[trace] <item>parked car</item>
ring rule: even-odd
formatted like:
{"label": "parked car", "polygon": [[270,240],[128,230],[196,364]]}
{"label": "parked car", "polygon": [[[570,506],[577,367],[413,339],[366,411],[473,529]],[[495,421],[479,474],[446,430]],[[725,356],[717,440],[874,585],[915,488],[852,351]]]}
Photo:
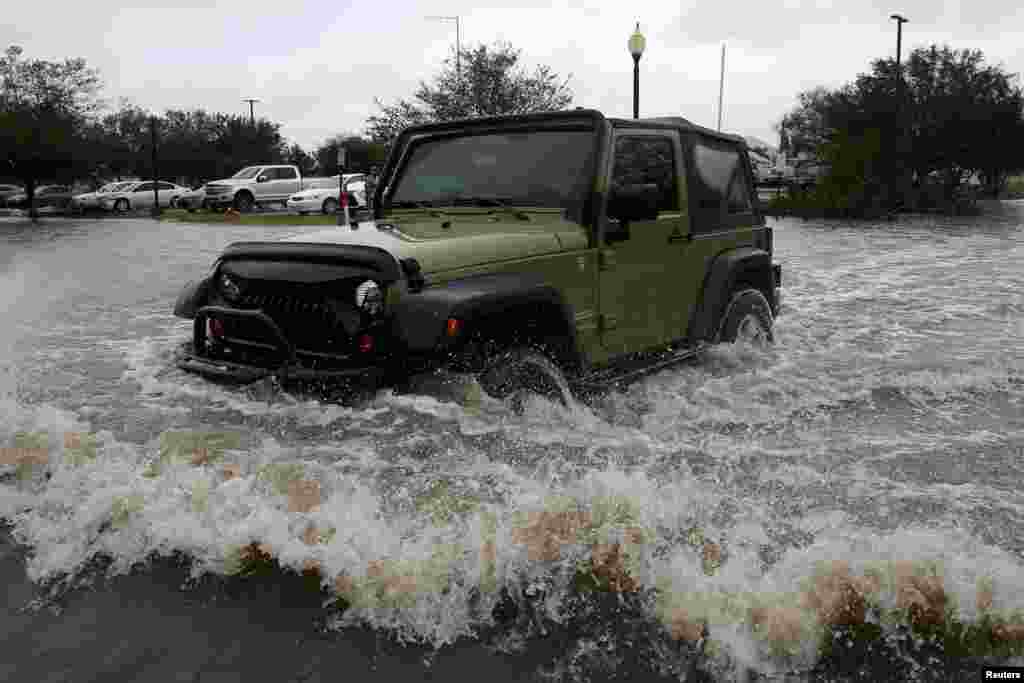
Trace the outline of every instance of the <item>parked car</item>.
{"label": "parked car", "polygon": [[275,376],[283,383],[325,382],[356,393],[386,387],[409,390],[423,373],[475,374],[483,391],[519,412],[530,394],[569,404],[574,396],[617,385],[697,355],[707,345],[723,342],[771,343],[774,317],[780,313],[781,266],[773,263],[773,234],[755,200],[752,171],[743,139],[692,124],[682,118],[616,119],[594,110],[574,110],[427,124],[408,128],[397,137],[375,193],[372,221],[269,241],[228,244],[206,277],[184,285],[173,314],[194,321],[189,349],[179,360],[179,367],[217,381],[245,383]]}
{"label": "parked car", "polygon": [[71,210],[77,212],[83,212],[89,210],[101,208],[101,202],[105,195],[120,191],[132,185],[133,181],[122,181],[120,182],[108,183],[94,192],[80,194],[73,197],[70,206]]}
{"label": "parked car", "polygon": [[244,168],[230,178],[213,181],[205,185],[205,207],[214,208],[231,206],[240,211],[249,211],[255,206],[272,203],[277,203],[287,207],[289,197],[305,188],[298,167],[293,165],[261,164]]}
{"label": "parked car", "polygon": [[338,209],[339,185],[344,181],[349,200],[349,206],[353,208],[362,208],[366,207],[365,186],[365,176],[361,174],[343,174],[345,175],[322,179],[326,182],[318,182],[319,179],[307,179],[307,184],[317,186],[312,188],[303,190],[291,196],[287,205],[290,210],[302,215],[309,213],[320,212],[327,214],[332,214]]}
{"label": "parked car", "polygon": [[[152,181],[137,181],[115,192],[105,194],[101,201],[101,205],[104,209],[122,213],[133,210],[152,208],[154,201],[154,190]],[[166,181],[158,181],[158,198],[160,207],[167,207],[178,198],[189,191],[189,189]]]}
{"label": "parked car", "polygon": [[[70,203],[73,196],[71,188],[65,185],[44,185],[36,187],[34,198],[36,208],[52,207],[58,209],[66,209]],[[26,192],[8,197],[7,206],[15,208],[28,209],[28,198]]]}
{"label": "parked car", "polygon": [[6,184],[0,184],[0,206],[6,206],[9,198],[19,194],[24,194],[24,188],[18,185]]}
{"label": "parked car", "polygon": [[172,202],[172,208],[181,208],[193,212],[202,207],[205,196],[203,185],[199,185],[191,190],[177,197],[176,201]]}

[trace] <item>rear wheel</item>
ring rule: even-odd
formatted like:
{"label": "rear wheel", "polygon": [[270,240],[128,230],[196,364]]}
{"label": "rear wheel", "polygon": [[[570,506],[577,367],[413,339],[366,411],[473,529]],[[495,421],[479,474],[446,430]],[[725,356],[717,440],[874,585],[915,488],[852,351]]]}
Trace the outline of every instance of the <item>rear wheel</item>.
{"label": "rear wheel", "polygon": [[537,396],[569,408],[574,401],[571,391],[562,372],[552,360],[536,349],[524,347],[518,347],[499,355],[480,376],[479,381],[482,389],[492,397],[506,402],[515,414],[522,415],[526,401],[529,396]]}
{"label": "rear wheel", "polygon": [[772,313],[769,303],[759,290],[750,288],[736,291],[731,298],[725,313],[719,333],[719,341],[728,343],[743,342],[760,346],[765,346],[774,342]]}
{"label": "rear wheel", "polygon": [[333,214],[337,211],[338,205],[338,201],[333,198],[328,198],[323,201],[322,207],[322,213],[328,215]]}

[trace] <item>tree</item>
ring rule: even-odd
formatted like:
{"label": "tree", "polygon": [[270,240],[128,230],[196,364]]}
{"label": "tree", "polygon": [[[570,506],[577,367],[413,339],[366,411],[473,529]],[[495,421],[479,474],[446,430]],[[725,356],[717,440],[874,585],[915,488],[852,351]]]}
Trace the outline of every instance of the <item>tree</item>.
{"label": "tree", "polygon": [[218,154],[218,170],[215,177],[223,177],[247,165],[269,162],[273,163],[280,162],[283,158],[285,145],[280,132],[280,125],[261,118],[256,120],[254,126],[248,117],[237,115],[216,114],[216,132],[214,147]]}
{"label": "tree", "polygon": [[828,104],[829,90],[820,86],[811,90],[798,94],[799,106],[785,116],[777,126],[780,133],[780,151],[796,156],[802,153],[816,153],[819,146],[828,139],[825,121]]}
{"label": "tree", "polygon": [[401,100],[388,107],[375,100],[382,114],[368,117],[366,130],[373,141],[390,144],[402,129],[412,125],[477,117],[564,110],[571,104],[572,94],[568,87],[568,78],[561,83],[548,66],[538,66],[532,75],[516,68],[522,52],[500,43],[491,49],[481,44],[474,49],[465,49],[460,52],[461,74],[455,69],[455,60],[447,59],[441,72],[436,76],[432,85],[421,82],[411,101]]}
{"label": "tree", "polygon": [[886,193],[889,205],[899,204],[902,200],[891,192],[904,177],[915,176],[919,185],[931,177],[940,176],[944,185],[943,196],[949,202],[957,195],[961,182],[972,173],[981,173],[991,187],[997,187],[1009,172],[1024,167],[1024,162],[1015,151],[1024,140],[1024,96],[1011,77],[998,67],[984,66],[981,52],[934,46],[913,50],[901,75],[892,59],[874,60],[871,72],[833,92],[821,87],[800,94],[800,104],[778,124],[794,151],[809,151],[832,162],[834,179],[829,188],[834,200],[841,194],[836,188],[859,188],[855,194],[863,198]]}
{"label": "tree", "polygon": [[366,139],[354,134],[349,133],[336,135],[322,143],[315,152],[317,172],[324,175],[335,175],[339,161],[339,151],[343,146],[346,152],[345,168],[346,172],[352,171],[367,172],[371,167],[382,164],[386,159],[387,148],[384,143]]}
{"label": "tree", "polygon": [[0,61],[0,153],[5,157],[10,174],[24,181],[31,214],[35,218],[34,193],[39,180],[48,179],[68,180],[80,164],[85,132],[92,118],[99,111],[101,104],[97,97],[100,84],[98,73],[87,66],[83,59],[68,59],[62,62],[52,62],[36,59],[22,60],[23,50],[17,46],[9,46]]}
{"label": "tree", "polygon": [[308,153],[297,143],[293,143],[286,148],[282,162],[294,165],[298,167],[303,175],[311,174],[316,165],[316,159]]}

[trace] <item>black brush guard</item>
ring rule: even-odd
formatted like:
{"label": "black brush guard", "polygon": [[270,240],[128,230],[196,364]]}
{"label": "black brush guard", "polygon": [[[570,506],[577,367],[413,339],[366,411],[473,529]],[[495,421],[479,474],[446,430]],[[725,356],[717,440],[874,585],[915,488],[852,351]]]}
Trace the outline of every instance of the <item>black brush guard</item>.
{"label": "black brush guard", "polygon": [[[226,382],[246,384],[271,376],[283,381],[314,382],[340,382],[376,388],[382,383],[384,375],[382,368],[371,365],[362,365],[337,369],[308,368],[301,365],[295,348],[272,318],[261,310],[246,310],[216,306],[204,306],[197,311],[194,319],[193,340],[193,351],[178,362],[179,368],[210,378]],[[269,366],[237,362],[225,359],[206,357],[200,354],[206,347],[206,321],[212,317],[256,322],[264,327],[274,342],[263,346],[273,347]]]}

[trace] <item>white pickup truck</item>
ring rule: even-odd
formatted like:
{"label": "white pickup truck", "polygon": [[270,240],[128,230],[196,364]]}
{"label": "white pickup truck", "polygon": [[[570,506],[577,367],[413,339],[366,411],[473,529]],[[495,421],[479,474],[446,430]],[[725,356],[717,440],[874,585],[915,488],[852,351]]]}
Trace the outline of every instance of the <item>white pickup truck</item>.
{"label": "white pickup truck", "polygon": [[231,206],[240,211],[247,211],[257,204],[279,203],[286,206],[289,197],[303,189],[303,181],[297,165],[261,164],[245,167],[230,178],[208,182],[204,187],[205,195],[203,202],[204,207],[212,208]]}

